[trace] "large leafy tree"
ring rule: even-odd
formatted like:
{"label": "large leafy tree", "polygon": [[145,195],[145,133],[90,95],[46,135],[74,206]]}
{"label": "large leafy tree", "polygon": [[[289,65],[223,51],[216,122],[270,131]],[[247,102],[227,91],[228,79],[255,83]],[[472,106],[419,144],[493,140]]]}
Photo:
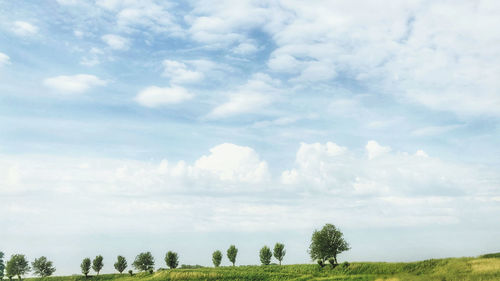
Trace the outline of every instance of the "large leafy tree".
{"label": "large leafy tree", "polygon": [[217,250],[213,252],[212,256],[212,260],[215,267],[219,267],[221,263],[222,258],[222,254],[221,251]]}
{"label": "large leafy tree", "polygon": [[269,265],[271,261],[272,255],[272,253],[269,247],[265,246],[261,248],[260,253],[260,260],[263,266],[264,265]]}
{"label": "large leafy tree", "polygon": [[3,258],[4,258],[4,253],[0,251],[0,280],[3,280],[4,274],[5,266]]}
{"label": "large leafy tree", "polygon": [[117,258],[117,262],[114,265],[115,269],[121,274],[127,267],[128,265],[126,260],[125,257],[119,255]]}
{"label": "large leafy tree", "polygon": [[274,247],[273,253],[275,258],[278,260],[280,265],[286,253],[285,246],[284,244],[280,243],[276,243]]}
{"label": "large leafy tree", "polygon": [[343,233],[332,224],[327,224],[320,230],[315,230],[313,233],[309,250],[309,254],[313,260],[320,260],[323,264],[326,260],[330,260],[330,263],[338,264],[337,259],[337,255],[341,253],[350,249],[349,244],[345,241],[343,237]]}
{"label": "large leafy tree", "polygon": [[91,265],[91,261],[90,258],[84,258],[80,266],[82,274],[84,274],[87,279],[88,273],[89,275]]}
{"label": "large leafy tree", "polygon": [[103,267],[103,257],[100,255],[99,255],[95,257],[95,258],[92,262],[92,268],[99,276],[99,273]]}
{"label": "large leafy tree", "polygon": [[227,252],[227,256],[231,263],[235,266],[236,257],[238,252],[238,249],[234,246],[236,245],[232,245],[228,248]]}
{"label": "large leafy tree", "polygon": [[30,267],[28,262],[25,257],[25,255],[17,254],[13,255],[12,255],[6,266],[6,275],[10,278],[13,276],[17,276],[20,281],[21,277],[30,271]]}
{"label": "large leafy tree", "polygon": [[48,260],[45,256],[42,256],[34,261],[33,263],[32,261],[32,267],[35,275],[37,275],[41,277],[47,277],[52,275],[56,270],[57,269],[53,266],[53,262]]}
{"label": "large leafy tree", "polygon": [[133,266],[139,271],[147,271],[152,270],[154,269],[154,265],[155,263],[154,258],[150,252],[143,252],[136,256],[135,261],[134,259]]}
{"label": "large leafy tree", "polygon": [[171,269],[175,269],[178,265],[178,254],[174,252],[170,251],[168,251],[165,257],[165,261],[167,266]]}

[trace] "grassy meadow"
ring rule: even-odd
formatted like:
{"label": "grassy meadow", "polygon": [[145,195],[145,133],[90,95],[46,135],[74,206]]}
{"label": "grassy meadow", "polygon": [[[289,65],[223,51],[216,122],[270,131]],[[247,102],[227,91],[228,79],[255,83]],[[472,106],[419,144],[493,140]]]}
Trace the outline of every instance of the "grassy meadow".
{"label": "grassy meadow", "polygon": [[434,259],[416,262],[403,263],[375,262],[354,262],[347,266],[340,265],[332,269],[328,265],[322,268],[315,264],[254,266],[231,266],[215,268],[207,267],[191,269],[158,270],[152,274],[146,273],[135,274],[131,276],[127,274],[105,274],[98,276],[93,276],[86,279],[82,276],[71,276],[42,278],[31,278],[27,280],[36,280],[65,281],[90,280],[147,281],[174,280],[298,280],[341,280],[364,281],[408,281],[412,280],[431,281],[458,280],[464,281],[469,280],[500,280],[500,253],[485,255],[475,258],[456,258]]}

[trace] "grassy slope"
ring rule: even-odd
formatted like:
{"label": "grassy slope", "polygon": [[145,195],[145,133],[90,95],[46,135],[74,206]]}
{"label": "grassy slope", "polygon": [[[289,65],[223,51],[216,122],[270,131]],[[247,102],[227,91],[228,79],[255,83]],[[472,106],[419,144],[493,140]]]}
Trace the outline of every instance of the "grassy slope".
{"label": "grassy slope", "polygon": [[[408,263],[357,262],[350,265],[347,269],[339,266],[334,269],[326,267],[321,269],[316,265],[255,266],[225,267],[216,268],[180,269],[159,271],[152,274],[141,273],[133,276],[114,274],[109,274],[88,278],[87,280],[148,281],[171,280],[297,280],[322,280],[391,281],[399,281],[414,280],[418,281],[471,280],[500,280],[500,257],[480,257],[478,258],[459,258],[437,259]],[[43,280],[58,281],[73,281],[86,280],[83,276],[67,276],[65,277],[51,277]],[[32,278],[31,281],[43,279]]]}

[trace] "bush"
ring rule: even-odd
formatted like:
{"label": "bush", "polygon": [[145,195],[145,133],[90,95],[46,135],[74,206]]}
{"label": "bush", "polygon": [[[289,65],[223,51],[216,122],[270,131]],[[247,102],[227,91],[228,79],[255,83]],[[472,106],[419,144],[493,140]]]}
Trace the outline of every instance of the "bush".
{"label": "bush", "polygon": [[342,263],[342,268],[345,269],[349,267],[350,265],[350,263],[346,261]]}
{"label": "bush", "polygon": [[320,267],[324,267],[325,264],[324,263],[321,259],[318,259],[317,262]]}
{"label": "bush", "polygon": [[134,271],[130,270],[128,272],[130,276],[133,276],[133,272]]}

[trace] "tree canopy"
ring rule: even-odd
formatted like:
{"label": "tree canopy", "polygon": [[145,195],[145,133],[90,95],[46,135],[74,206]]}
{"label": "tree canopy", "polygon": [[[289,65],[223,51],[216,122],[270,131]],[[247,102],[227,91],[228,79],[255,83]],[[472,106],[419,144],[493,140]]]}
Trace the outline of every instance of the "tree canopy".
{"label": "tree canopy", "polygon": [[337,264],[337,255],[341,253],[350,249],[349,244],[345,241],[343,237],[343,233],[332,224],[327,224],[320,230],[315,230],[313,233],[309,250],[310,255],[313,260],[320,260],[324,263],[326,260],[333,259],[334,264]]}
{"label": "tree canopy", "polygon": [[168,251],[165,257],[165,261],[167,266],[171,269],[173,269],[177,267],[178,265],[178,254],[174,252],[170,251]]}
{"label": "tree canopy", "polygon": [[50,261],[44,256],[42,256],[34,261],[33,263],[32,261],[32,266],[34,274],[39,276],[42,277],[47,277],[52,275],[56,270],[56,269],[53,265],[52,261]]}
{"label": "tree canopy", "polygon": [[259,254],[260,260],[263,266],[264,265],[269,265],[271,261],[272,255],[272,253],[269,247],[265,246],[263,247],[262,247]]}
{"label": "tree canopy", "polygon": [[212,256],[212,260],[215,267],[219,267],[221,263],[222,258],[222,254],[221,251],[217,250],[213,252]]}
{"label": "tree canopy", "polygon": [[227,252],[227,256],[230,261],[233,265],[234,267],[236,259],[236,258],[238,251],[238,249],[234,246],[236,245],[232,245],[228,248]]}
{"label": "tree canopy", "polygon": [[139,271],[147,271],[152,270],[154,269],[154,265],[155,263],[154,258],[150,252],[143,252],[136,256],[136,257],[133,263],[134,268],[135,268]]}
{"label": "tree canopy", "polygon": [[119,255],[117,258],[117,262],[114,264],[114,268],[121,274],[127,267],[128,265],[126,260],[124,256]]}
{"label": "tree canopy", "polygon": [[90,258],[84,258],[80,266],[82,274],[84,274],[87,278],[89,271],[90,273],[91,262]]}
{"label": "tree canopy", "polygon": [[97,255],[99,256],[96,256],[92,263],[92,269],[99,275],[100,270],[103,268],[103,257],[101,255]]}
{"label": "tree canopy", "polygon": [[28,262],[25,257],[25,255],[17,254],[11,256],[10,260],[7,262],[6,267],[6,274],[8,277],[17,276],[19,280],[24,275],[30,271],[30,267]]}
{"label": "tree canopy", "polygon": [[285,246],[284,244],[280,243],[276,243],[274,247],[273,253],[275,258],[278,260],[280,265],[286,253]]}

